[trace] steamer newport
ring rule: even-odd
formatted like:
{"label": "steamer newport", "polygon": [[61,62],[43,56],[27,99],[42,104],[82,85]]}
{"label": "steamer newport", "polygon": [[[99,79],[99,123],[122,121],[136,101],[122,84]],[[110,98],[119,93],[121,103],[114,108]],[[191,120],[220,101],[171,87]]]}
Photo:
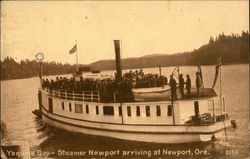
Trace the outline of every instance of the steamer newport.
{"label": "steamer newport", "polygon": [[[234,120],[230,121],[228,113],[226,111],[225,99],[221,94],[217,95],[213,88],[201,88],[199,94],[195,88],[191,88],[191,95],[182,97],[177,83],[176,92],[177,96],[174,100],[171,96],[171,87],[167,83],[159,87],[139,88],[132,87],[130,90],[123,92],[118,89],[112,92],[96,90],[88,90],[84,89],[84,91],[64,89],[55,89],[43,86],[42,68],[40,72],[41,86],[38,91],[39,109],[32,112],[40,117],[47,125],[72,132],[113,138],[143,142],[166,143],[177,143],[204,142],[212,140],[219,134],[226,134],[226,128],[236,124]],[[120,40],[114,40],[116,60],[116,71],[114,79],[116,88],[123,80],[120,53]],[[72,77],[75,82],[82,80],[96,80],[96,78],[111,78],[113,77],[91,76],[85,77],[81,74],[77,73]],[[43,59],[40,53],[39,58]],[[77,51],[75,47],[73,51]],[[104,98],[108,95],[109,98]]]}

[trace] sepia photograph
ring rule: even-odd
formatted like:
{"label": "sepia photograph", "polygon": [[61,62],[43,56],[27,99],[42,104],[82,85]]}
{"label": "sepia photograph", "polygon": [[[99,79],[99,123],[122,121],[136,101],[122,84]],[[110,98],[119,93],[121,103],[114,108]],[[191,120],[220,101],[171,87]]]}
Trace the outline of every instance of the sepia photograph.
{"label": "sepia photograph", "polygon": [[160,159],[249,159],[250,155],[249,70],[249,0],[230,0],[226,1],[212,0],[165,0],[161,1],[145,0],[92,0],[54,0],[50,1],[30,0],[26,1],[10,0],[2,0],[1,5],[1,58],[0,62],[1,96],[0,100],[1,122],[1,159],[145,159],[149,158]]}

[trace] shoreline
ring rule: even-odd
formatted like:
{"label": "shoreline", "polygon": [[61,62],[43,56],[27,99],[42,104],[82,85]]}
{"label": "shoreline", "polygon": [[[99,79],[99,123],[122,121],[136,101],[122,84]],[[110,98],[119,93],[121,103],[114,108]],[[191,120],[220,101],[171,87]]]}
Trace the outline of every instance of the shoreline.
{"label": "shoreline", "polygon": [[[0,81],[7,81],[20,79],[35,78],[40,76],[30,76],[32,77],[18,78],[4,79],[0,79]],[[221,66],[237,65],[248,65],[246,64],[250,65],[249,61],[248,63],[230,63],[224,64]],[[143,67],[139,68],[126,68],[122,70],[127,70],[131,69],[131,70],[135,69],[139,69],[152,68],[159,68],[157,67]],[[58,75],[59,76],[68,74],[70,73],[66,73],[64,74],[59,74],[43,75],[44,76],[54,76]],[[198,65],[180,65],[180,67],[195,67]],[[115,71],[115,69],[108,69],[106,70],[99,70],[102,71]],[[208,64],[210,65],[200,65],[203,66],[217,66],[212,64],[210,64],[212,65]],[[174,66],[161,66],[161,68],[168,67],[176,67]]]}

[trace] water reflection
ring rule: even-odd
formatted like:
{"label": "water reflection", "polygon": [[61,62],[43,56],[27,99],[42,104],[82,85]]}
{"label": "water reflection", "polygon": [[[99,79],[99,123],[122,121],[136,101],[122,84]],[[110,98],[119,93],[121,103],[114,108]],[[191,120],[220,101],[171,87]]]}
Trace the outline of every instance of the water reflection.
{"label": "water reflection", "polygon": [[[63,158],[68,158],[68,155],[61,155],[62,151],[69,152],[74,152],[85,151],[86,155],[83,156],[88,158],[93,157],[104,157],[102,156],[90,155],[88,151],[114,151],[119,150],[120,152],[118,156],[108,156],[108,158],[127,158],[131,157],[146,158],[148,154],[144,155],[139,154],[135,155],[135,153],[146,152],[151,151],[152,157],[176,158],[178,153],[178,158],[213,158],[240,158],[244,157],[248,155],[246,151],[247,147],[240,149],[240,144],[236,146],[231,137],[229,142],[225,142],[225,136],[221,138],[214,141],[206,142],[202,143],[202,142],[187,143],[179,144],[166,144],[148,143],[122,140],[105,137],[94,136],[75,133],[59,129],[46,125],[44,126],[42,122],[36,119],[37,125],[43,127],[37,131],[41,132],[37,140],[43,140],[40,144],[32,149],[35,153],[37,151],[48,152],[52,152],[54,153],[44,157],[51,157],[56,159]],[[134,155],[129,155],[123,156],[124,152],[134,152]],[[155,151],[160,151],[161,155],[153,155]],[[82,158],[82,156],[70,156],[70,158]],[[238,130],[232,129],[228,129],[229,132],[237,131]],[[35,157],[42,157],[38,153]],[[188,151],[192,152],[191,156]],[[207,155],[203,154],[207,152]]]}

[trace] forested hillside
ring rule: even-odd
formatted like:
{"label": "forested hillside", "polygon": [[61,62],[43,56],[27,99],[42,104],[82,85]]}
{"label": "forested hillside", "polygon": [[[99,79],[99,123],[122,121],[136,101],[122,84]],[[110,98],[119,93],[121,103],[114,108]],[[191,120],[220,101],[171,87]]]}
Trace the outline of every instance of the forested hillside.
{"label": "forested hillside", "polygon": [[[199,63],[202,65],[215,65],[218,57],[222,57],[222,64],[228,64],[249,63],[249,32],[245,32],[243,31],[241,35],[235,34],[228,35],[224,35],[223,33],[216,37],[210,37],[209,42],[198,49],[191,52],[178,53],[169,55],[169,54],[154,54],[145,56],[138,58],[128,58],[122,60],[122,65],[123,69],[141,68],[165,66],[188,65],[196,65]],[[36,76],[38,76],[39,70],[39,63],[35,60],[23,60],[17,63],[12,57],[8,57],[1,61],[0,60],[1,70],[1,80],[9,79],[26,78]],[[58,62],[43,62],[43,69],[44,75],[52,75],[73,73],[76,69],[75,65],[56,63]],[[115,60],[101,60],[90,64],[91,70],[110,70],[115,69]]]}
{"label": "forested hillside", "polygon": [[[210,37],[208,44],[203,45],[198,49],[191,52],[187,52],[168,55],[169,54],[154,55],[146,56],[138,58],[128,58],[122,60],[122,65],[124,69],[139,68],[153,67],[164,66],[189,65],[196,65],[199,63],[202,65],[212,65],[216,64],[217,58],[221,56],[223,64],[227,64],[248,63],[249,61],[249,32],[245,32],[243,31],[241,35],[235,34],[228,35],[224,35],[223,33],[216,37]],[[90,63],[91,67],[95,69],[106,70],[115,69],[115,60],[101,60],[91,64]]]}

